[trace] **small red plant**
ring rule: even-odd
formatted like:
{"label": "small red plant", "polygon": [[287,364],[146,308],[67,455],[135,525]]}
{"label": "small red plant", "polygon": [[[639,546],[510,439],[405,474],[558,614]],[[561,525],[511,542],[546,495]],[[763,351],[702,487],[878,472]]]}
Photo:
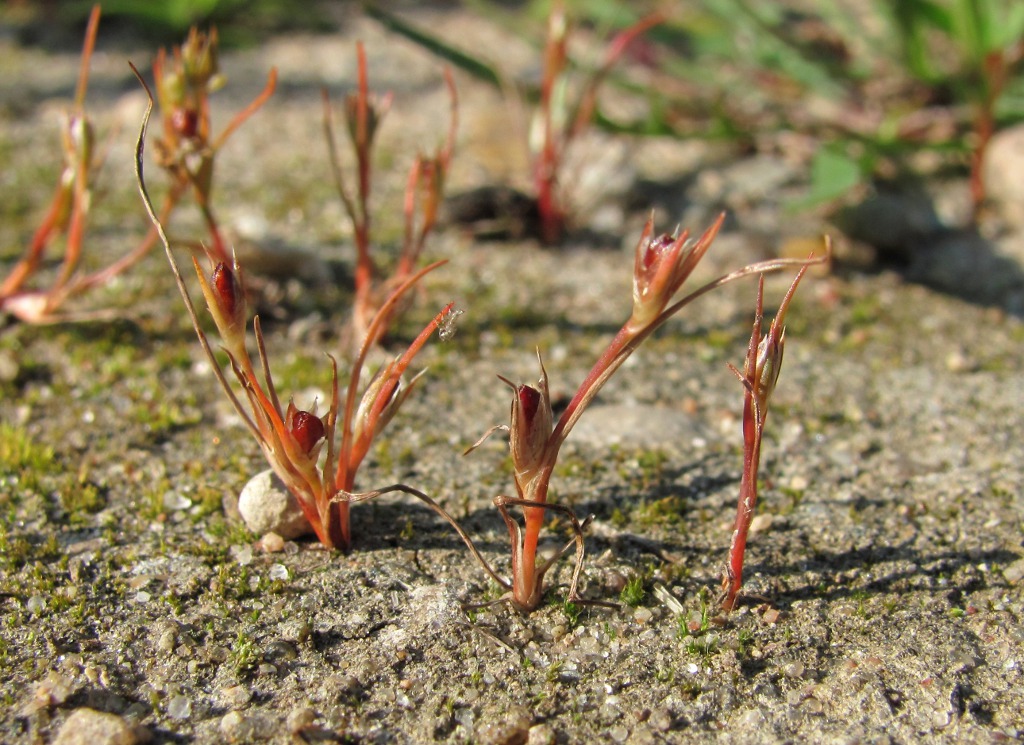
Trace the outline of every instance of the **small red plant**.
{"label": "small red plant", "polygon": [[769,400],[776,386],[781,369],[785,342],[785,315],[798,286],[808,267],[806,263],[799,271],[786,294],[766,334],[762,335],[763,313],[763,274],[759,281],[754,322],[742,373],[730,364],[730,367],[744,386],[742,430],[743,434],[744,457],[736,519],[729,552],[728,562],[722,582],[721,606],[728,613],[734,608],[742,585],[742,574],[746,543],[757,500],[757,480],[763,432],[768,412]]}
{"label": "small red plant", "polygon": [[[260,371],[256,370],[247,346],[247,312],[240,265],[221,261],[212,251],[208,255],[214,269],[208,277],[194,256],[193,262],[206,303],[220,335],[225,353],[248,406],[243,405],[217,360],[201,325],[163,226],[156,213],[145,184],[143,166],[145,136],[153,104],[151,96],[136,147],[136,176],[146,209],[162,242],[179,290],[202,347],[223,390],[262,449],[270,465],[294,496],[323,546],[347,551],[352,545],[348,506],[393,490],[416,495],[447,517],[428,497],[401,484],[362,494],[354,493],[356,475],[373,442],[400,407],[413,388],[418,376],[405,383],[402,376],[435,329],[446,329],[457,313],[449,303],[430,321],[404,352],[378,371],[360,394],[359,381],[366,357],[380,333],[380,327],[408,291],[425,275],[445,262],[437,262],[414,273],[392,291],[372,319],[351,368],[348,386],[343,397],[339,392],[337,364],[332,356],[332,385],[328,412],[319,417],[314,410],[299,409],[291,402],[283,408],[272,377],[258,315],[252,321]],[[327,448],[322,466],[317,464],[321,449]]]}
{"label": "small red plant", "polygon": [[562,190],[566,186],[559,182],[566,149],[573,140],[590,126],[596,107],[599,88],[633,41],[645,32],[663,21],[664,17],[660,12],[649,15],[614,36],[605,51],[601,65],[588,76],[579,95],[571,107],[567,99],[569,68],[568,44],[570,33],[570,25],[562,2],[554,2],[549,16],[547,38],[544,51],[540,97],[530,134],[530,146],[533,157],[533,181],[540,221],[541,240],[550,245],[562,240],[567,216]]}
{"label": "small red plant", "polygon": [[[468,452],[479,446],[490,434],[499,429],[507,431],[514,470],[516,496],[497,495],[493,500],[507,526],[511,540],[512,580],[499,582],[507,591],[507,599],[519,610],[529,612],[539,606],[544,592],[543,578],[552,565],[573,543],[551,558],[538,563],[537,550],[546,511],[554,511],[568,517],[574,531],[577,561],[569,589],[568,601],[579,602],[578,585],[584,551],[582,530],[585,526],[568,507],[547,502],[549,485],[563,442],[600,389],[644,340],[677,312],[702,295],[725,284],[749,275],[816,263],[826,260],[813,258],[803,261],[777,259],[755,263],[713,280],[674,303],[670,303],[710,247],[725,218],[723,214],[699,239],[691,239],[685,230],[680,236],[660,235],[652,238],[653,220],[648,221],[636,247],[632,314],[603,352],[557,421],[554,420],[548,390],[548,379],[542,363],[538,386],[518,385],[500,378],[514,390],[510,424],[491,428]],[[523,507],[524,521],[523,527],[510,515],[508,507]]]}
{"label": "small red plant", "polygon": [[[76,272],[84,249],[88,215],[94,200],[92,183],[102,161],[96,152],[94,127],[85,109],[91,59],[99,26],[100,6],[96,4],[89,15],[73,107],[65,114],[61,133],[64,164],[52,200],[41,223],[22,257],[0,283],[0,311],[9,312],[24,323],[47,323],[71,317],[57,312],[67,300],[111,279],[131,266],[147,252],[155,238],[141,243],[136,249],[103,269],[83,275]],[[44,289],[30,287],[29,282],[38,271],[51,247],[62,235],[64,239],[64,252],[57,275],[50,286]],[[93,313],[73,317],[97,316]]]}
{"label": "small red plant", "polygon": [[[449,71],[444,71],[451,102],[450,125],[445,143],[431,155],[418,154],[409,171],[404,202],[404,238],[397,262],[389,277],[380,279],[380,270],[372,254],[372,241],[370,201],[372,181],[372,151],[376,133],[392,101],[392,94],[377,97],[370,93],[365,51],[362,43],[357,43],[357,89],[345,99],[344,115],[356,162],[356,187],[354,195],[348,185],[335,136],[328,92],[324,89],[324,128],[331,160],[332,173],[343,205],[351,222],[357,254],[352,325],[352,337],[358,341],[364,338],[385,297],[412,276],[427,239],[436,224],[446,177],[454,147],[457,124],[457,97],[453,79]],[[392,309],[375,327],[375,336],[370,343],[376,342],[391,327],[396,309]]]}
{"label": "small red plant", "polygon": [[[75,272],[82,254],[87,217],[94,195],[90,184],[100,164],[96,156],[93,126],[84,109],[91,56],[94,48],[101,10],[96,5],[91,12],[85,40],[74,106],[66,117],[63,132],[64,167],[49,209],[26,252],[0,285],[0,309],[12,313],[24,322],[43,323],[61,319],[56,312],[67,299],[110,281],[140,260],[157,240],[157,231],[152,229],[136,248],[107,267],[80,277]],[[163,117],[164,133],[158,144],[158,163],[171,174],[172,184],[163,201],[159,218],[166,225],[172,212],[190,188],[210,232],[210,250],[224,264],[231,260],[212,210],[211,197],[215,154],[233,132],[266,101],[275,88],[276,73],[271,71],[266,88],[246,109],[239,113],[218,137],[212,138],[208,95],[223,83],[217,64],[217,31],[205,34],[193,28],[185,44],[172,50],[173,64],[168,64],[166,51],[160,49],[153,67]],[[47,290],[26,289],[26,283],[38,269],[50,244],[62,233],[65,237],[65,250],[58,276]]]}
{"label": "small red plant", "polygon": [[225,83],[218,64],[218,37],[216,28],[205,34],[192,27],[184,45],[173,49],[169,61],[166,50],[160,49],[153,64],[153,74],[164,131],[155,148],[157,163],[170,175],[171,185],[163,200],[159,216],[162,223],[167,223],[171,213],[190,189],[206,225],[210,241],[206,249],[221,263],[230,264],[231,256],[212,208],[212,192],[215,158],[218,151],[235,131],[266,102],[276,87],[276,70],[271,68],[265,88],[248,106],[237,114],[219,135],[214,137],[211,123],[209,95]]}

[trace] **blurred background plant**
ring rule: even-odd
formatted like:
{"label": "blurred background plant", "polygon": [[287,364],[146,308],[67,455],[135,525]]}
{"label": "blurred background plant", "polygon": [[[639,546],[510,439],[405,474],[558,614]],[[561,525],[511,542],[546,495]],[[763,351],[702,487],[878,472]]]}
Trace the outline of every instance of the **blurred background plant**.
{"label": "blurred background plant", "polygon": [[[980,171],[986,145],[995,131],[1024,120],[1024,84],[1019,73],[1024,52],[1024,3],[1011,0],[826,0],[810,8],[796,2],[733,0],[628,3],[621,0],[566,1],[563,5],[578,27],[610,39],[656,12],[665,17],[632,51],[628,62],[648,69],[644,90],[628,74],[608,74],[607,86],[641,95],[647,102],[647,116],[630,121],[614,121],[603,113],[599,100],[591,113],[593,125],[612,132],[725,140],[747,150],[789,149],[797,142],[800,152],[786,152],[791,157],[804,157],[809,165],[809,184],[806,195],[791,206],[804,209],[858,195],[874,180],[895,180],[951,168],[969,174],[975,208],[984,200]],[[370,13],[386,25],[490,85],[504,85],[499,61],[487,59],[476,49],[456,45],[373,5]],[[465,5],[531,42],[543,54],[543,26],[562,3],[534,0],[512,4],[495,0],[465,0]],[[539,101],[544,83],[525,90],[528,100]]]}
{"label": "blurred background plant", "polygon": [[[985,198],[979,172],[991,134],[1024,119],[1024,81],[1019,73],[1024,55],[1024,3],[1014,0],[826,0],[812,4],[791,0],[692,0],[563,0],[463,0],[461,5],[533,45],[540,61],[555,8],[563,6],[578,37],[609,40],[656,12],[664,20],[644,33],[602,81],[603,88],[634,95],[646,103],[646,113],[629,120],[608,116],[599,95],[590,117],[594,127],[621,134],[696,137],[730,142],[745,150],[779,150],[808,163],[809,183],[806,195],[791,206],[800,209],[859,197],[872,182],[927,176],[935,172],[968,174],[975,207]],[[156,4],[113,0],[104,3],[104,15],[165,39],[178,37],[193,24],[220,24],[226,45],[251,42],[271,32],[291,29],[328,30],[359,13],[360,3],[310,2],[297,14],[285,0],[170,0]],[[530,103],[542,99],[543,80],[510,80],[492,51],[474,47],[472,38],[452,39],[416,24],[414,13],[430,3],[365,3],[375,19],[491,86],[519,88]],[[50,26],[82,26],[90,8],[85,1],[12,0],[3,11],[5,15],[34,16]],[[569,55],[566,69],[575,76],[600,66]]]}
{"label": "blurred background plant", "polygon": [[[80,68],[73,106],[62,117],[61,141],[64,162],[51,203],[22,257],[0,282],[0,311],[9,312],[24,322],[38,323],[52,320],[57,309],[76,289],[72,280],[80,259],[88,214],[92,199],[91,183],[98,169],[101,158],[96,155],[94,126],[84,110],[90,70],[90,63],[99,26],[100,8],[95,5],[90,13],[81,56]],[[30,288],[28,284],[40,269],[48,249],[62,235],[65,243],[59,271],[48,287]]]}
{"label": "blurred background plant", "polygon": [[350,179],[335,136],[331,102],[326,87],[322,92],[324,104],[324,131],[331,159],[331,170],[338,193],[350,222],[357,255],[354,277],[355,295],[349,333],[349,346],[358,349],[366,343],[372,346],[387,334],[403,307],[398,305],[377,323],[375,336],[367,337],[371,324],[391,292],[412,277],[428,238],[436,224],[450,162],[454,149],[458,118],[457,92],[450,71],[446,69],[444,75],[450,98],[450,122],[444,142],[429,156],[420,151],[409,168],[402,211],[404,228],[403,240],[394,266],[383,272],[374,254],[374,240],[370,202],[373,171],[373,148],[377,131],[391,104],[392,94],[378,95],[370,91],[364,46],[360,41],[357,45],[357,87],[344,100],[343,115],[355,162]]}
{"label": "blurred background plant", "polygon": [[801,12],[782,3],[752,3],[747,0],[702,0],[668,32],[686,30],[678,40],[689,40],[693,55],[686,59],[666,57],[662,71],[693,80],[693,66],[721,71],[714,88],[742,86],[752,90],[747,111],[731,105],[724,109],[723,129],[751,139],[772,131],[791,130],[812,135],[820,144],[813,155],[810,189],[805,206],[832,200],[877,177],[892,178],[915,173],[921,151],[941,155],[940,165],[969,166],[975,208],[984,198],[979,171],[985,148],[995,129],[1024,120],[1024,82],[1017,76],[1024,53],[1024,4],[1010,0],[901,0],[898,4],[881,0],[832,0],[816,4],[814,13]]}
{"label": "blurred background plant", "polygon": [[[94,186],[106,153],[97,148],[95,127],[84,106],[90,75],[90,64],[99,28],[100,6],[95,4],[90,12],[86,29],[73,105],[63,113],[61,123],[61,148],[64,161],[52,199],[22,256],[0,280],[0,312],[12,315],[23,323],[40,324],[68,320],[103,317],[106,311],[68,311],[62,307],[70,299],[109,282],[137,262],[148,251],[156,237],[154,233],[129,252],[101,268],[82,269],[82,260],[87,244],[88,215],[96,200]],[[53,276],[49,264],[55,252],[59,255],[59,267]]]}
{"label": "blurred background plant", "polygon": [[[238,127],[260,108],[272,94],[276,86],[276,69],[271,68],[265,88],[214,137],[212,130],[209,94],[222,87],[225,81],[219,70],[219,37],[216,28],[204,33],[192,26],[184,44],[174,47],[169,58],[165,49],[160,49],[153,63],[153,75],[164,135],[155,143],[154,151],[158,165],[168,174],[171,183],[161,205],[160,221],[166,224],[186,193],[191,193],[194,201],[201,213],[209,235],[209,243],[205,246],[220,262],[229,263],[232,256],[213,211],[212,200],[213,177],[216,154]],[[196,253],[202,253],[195,244]]]}
{"label": "blurred background plant", "polygon": [[[524,99],[532,108],[524,145],[528,149],[531,168],[532,195],[516,195],[515,202],[528,205],[520,208],[536,222],[525,232],[534,232],[543,243],[552,245],[560,242],[573,218],[573,185],[576,180],[566,169],[567,150],[597,119],[616,129],[601,113],[598,106],[599,91],[617,66],[641,41],[644,34],[664,20],[662,13],[651,12],[618,29],[610,29],[598,61],[583,64],[571,46],[576,17],[566,11],[566,3],[556,0],[544,11],[539,84],[533,86],[510,80],[493,62],[473,58],[377,4],[367,5],[368,13],[390,30],[422,45],[432,52],[487,82]],[[492,211],[476,204],[484,196],[476,194],[457,209],[471,213]],[[521,24],[512,24],[514,17],[505,13],[502,21],[522,32]],[[484,13],[494,14],[495,8],[483,8]]]}
{"label": "blurred background plant", "polygon": [[[293,4],[280,0],[161,0],[157,2],[137,2],[133,0],[107,0],[101,4],[110,28],[125,27],[137,39],[152,43],[165,43],[182,37],[191,27],[217,25],[224,29],[223,43],[228,46],[252,44],[272,33],[289,30],[330,30],[331,24],[323,2],[303,3],[303,13],[295,13]],[[6,11],[9,17],[13,17],[34,36],[62,27],[77,27],[85,22],[92,4],[86,0],[8,0]]]}

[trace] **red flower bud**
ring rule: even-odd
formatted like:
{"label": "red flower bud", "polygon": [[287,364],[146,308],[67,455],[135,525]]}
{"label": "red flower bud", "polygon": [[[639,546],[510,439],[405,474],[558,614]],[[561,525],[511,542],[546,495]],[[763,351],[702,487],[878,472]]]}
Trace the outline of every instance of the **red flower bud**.
{"label": "red flower bud", "polygon": [[206,302],[220,334],[232,353],[241,354],[239,347],[244,345],[246,303],[243,290],[233,270],[224,262],[217,263],[208,281],[196,261],[195,267]]}
{"label": "red flower bud", "polygon": [[181,107],[176,107],[171,114],[171,124],[174,130],[181,136],[187,139],[191,139],[195,137],[198,129],[198,114],[194,109]]}
{"label": "red flower bud", "polygon": [[697,240],[690,239],[687,230],[677,237],[664,234],[652,238],[653,220],[648,220],[637,246],[634,269],[634,306],[631,322],[637,328],[647,326],[659,316],[692,272],[709,247],[724,219],[720,217],[718,221]]}
{"label": "red flower bud", "polygon": [[230,318],[234,316],[236,309],[238,288],[233,273],[224,262],[219,262],[212,273],[212,278],[222,312]]}
{"label": "red flower bud", "polygon": [[309,454],[326,433],[322,420],[311,413],[303,410],[297,410],[291,418],[290,427],[290,433],[300,447],[305,453]]}
{"label": "red flower bud", "polygon": [[548,392],[547,377],[542,365],[542,376],[539,381],[539,389],[526,385],[516,385],[502,378],[514,390],[509,431],[509,445],[515,471],[515,478],[521,493],[528,496],[530,492],[529,484],[544,469],[547,444],[553,429],[553,415]]}

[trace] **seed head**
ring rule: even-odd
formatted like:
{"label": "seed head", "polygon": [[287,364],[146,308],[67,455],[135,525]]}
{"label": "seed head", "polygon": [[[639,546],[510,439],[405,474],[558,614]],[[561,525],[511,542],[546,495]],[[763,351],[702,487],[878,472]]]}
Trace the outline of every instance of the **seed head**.
{"label": "seed head", "polygon": [[529,483],[542,471],[546,464],[546,452],[553,426],[553,414],[549,397],[547,376],[542,364],[542,374],[537,388],[527,385],[516,385],[502,378],[513,390],[514,394],[511,409],[509,432],[510,450],[514,466],[516,483],[522,494],[529,494]]}
{"label": "seed head", "polygon": [[655,321],[690,275],[708,249],[722,224],[723,216],[698,239],[690,239],[688,231],[683,231],[679,236],[662,234],[652,238],[653,220],[649,219],[637,245],[634,268],[634,306],[629,325],[640,330]]}
{"label": "seed head", "polygon": [[290,416],[287,423],[290,433],[304,453],[310,454],[325,434],[325,428],[322,420],[310,412],[302,410],[294,410],[289,412]]}

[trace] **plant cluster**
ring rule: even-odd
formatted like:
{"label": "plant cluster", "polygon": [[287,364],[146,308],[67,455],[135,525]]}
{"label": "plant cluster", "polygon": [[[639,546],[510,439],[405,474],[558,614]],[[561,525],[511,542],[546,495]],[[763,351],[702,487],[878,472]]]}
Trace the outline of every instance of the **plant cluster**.
{"label": "plant cluster", "polygon": [[[100,5],[96,5],[89,16],[73,108],[63,117],[62,144],[64,164],[53,199],[24,254],[0,284],[0,309],[27,323],[47,323],[71,317],[57,312],[68,299],[107,283],[139,261],[155,243],[158,235],[152,228],[135,249],[109,265],[84,275],[77,271],[86,243],[87,219],[95,197],[92,185],[103,162],[96,149],[94,126],[85,109],[91,59],[99,27]],[[209,95],[225,83],[218,66],[218,39],[216,30],[204,34],[193,28],[184,45],[173,49],[170,58],[162,48],[152,66],[163,120],[163,134],[157,145],[157,162],[169,175],[171,184],[162,202],[160,217],[165,224],[186,194],[190,191],[209,231],[209,243],[205,247],[225,262],[231,257],[212,209],[211,195],[216,154],[233,132],[267,100],[276,86],[276,74],[272,69],[265,89],[214,138],[211,130]],[[49,247],[63,235],[64,250],[60,268],[49,287],[28,288],[28,282],[40,270]]]}
{"label": "plant cluster", "polygon": [[[642,91],[649,104],[646,116],[632,123],[613,122],[594,111],[593,123],[610,130],[734,140],[746,147],[770,147],[776,136],[810,135],[818,145],[810,154],[809,190],[793,207],[804,208],[836,202],[873,182],[916,176],[919,166],[912,156],[926,150],[941,157],[941,162],[967,168],[976,215],[985,198],[982,169],[989,140],[998,129],[1024,120],[1024,4],[1010,0],[873,0],[867,3],[834,0],[799,9],[787,3],[755,3],[750,0],[703,0],[659,6],[672,9],[645,35],[646,45],[640,51],[652,82]],[[514,33],[533,41],[538,32],[522,23],[522,17],[545,15],[550,21],[542,87],[532,100],[540,100],[537,119],[545,121],[544,93],[563,47],[558,43],[564,19],[560,4],[534,0],[513,15],[494,0],[479,0],[474,7]],[[370,10],[381,22],[480,78],[499,86],[502,78],[480,54],[466,51],[378,7]],[[646,22],[642,7],[622,2],[592,3],[575,2],[568,5],[579,25],[614,30],[612,44]],[[544,196],[543,178],[551,171],[535,168],[537,199]],[[538,137],[538,164],[544,163],[546,138]],[[634,89],[628,80],[612,80],[619,88]],[[807,106],[808,97],[828,105]]]}
{"label": "plant cluster", "polygon": [[[605,121],[598,109],[598,94],[617,64],[645,33],[665,20],[664,13],[652,13],[630,23],[613,34],[605,46],[600,64],[590,67],[582,64],[570,54],[573,23],[562,2],[555,1],[548,11],[542,57],[541,81],[536,90],[526,88],[520,94],[534,105],[526,145],[530,154],[533,192],[530,196],[538,218],[538,236],[543,243],[551,245],[561,241],[572,216],[569,206],[571,191],[565,171],[566,154],[573,141],[579,138],[597,121]],[[506,90],[516,88],[502,77],[491,64],[463,53],[424,29],[420,29],[377,5],[371,5],[368,11],[390,29],[405,36],[478,78]]]}
{"label": "plant cluster", "polygon": [[[136,250],[104,269],[84,276],[77,272],[82,255],[89,212],[93,201],[92,184],[103,161],[97,152],[94,126],[85,109],[91,59],[99,26],[100,6],[96,5],[91,11],[86,29],[73,107],[63,115],[61,134],[62,169],[50,204],[23,255],[0,283],[0,311],[10,313],[24,323],[46,323],[58,320],[60,307],[70,298],[107,281],[126,269],[148,249],[145,242]],[[47,287],[45,280],[33,287],[29,281],[41,270],[47,253],[62,237],[64,245],[59,271]]]}
{"label": "plant cluster", "polygon": [[206,34],[193,28],[182,46],[173,48],[170,60],[164,48],[159,51],[153,65],[153,74],[164,132],[155,147],[157,164],[169,174],[171,185],[161,205],[160,222],[167,223],[173,209],[189,191],[201,213],[209,235],[209,242],[202,244],[204,250],[212,254],[219,262],[226,263],[232,258],[212,208],[212,190],[216,154],[238,127],[264,104],[276,87],[276,72],[272,67],[264,90],[215,137],[212,131],[209,95],[225,84],[218,63],[218,36],[215,28]]}
{"label": "plant cluster", "polygon": [[[632,310],[556,420],[552,407],[547,374],[538,351],[540,378],[534,386],[499,377],[512,391],[510,422],[490,429],[467,453],[500,429],[508,433],[515,491],[492,499],[509,532],[511,572],[507,579],[493,568],[452,516],[426,494],[404,483],[358,492],[357,475],[372,445],[413,390],[420,375],[405,378],[415,358],[435,331],[445,337],[461,312],[447,303],[403,350],[364,381],[369,355],[401,312],[417,284],[444,261],[416,269],[427,238],[434,228],[455,143],[457,99],[451,74],[444,73],[451,98],[451,122],[444,142],[432,155],[418,155],[409,171],[404,204],[404,239],[395,268],[384,277],[374,257],[370,212],[373,141],[391,98],[371,95],[363,46],[357,46],[357,88],[345,101],[345,118],[355,157],[355,192],[351,190],[333,133],[330,102],[324,93],[324,127],[338,191],[352,225],[357,251],[352,333],[354,351],[345,385],[339,383],[338,362],[331,356],[330,396],[321,415],[316,401],[299,405],[282,397],[276,388],[259,315],[250,315],[242,267],[230,251],[210,205],[216,153],[233,132],[271,96],[277,80],[273,70],[263,91],[215,137],[211,131],[209,95],[221,85],[216,31],[206,34],[193,29],[184,45],[158,55],[152,69],[156,94],[132,66],[150,98],[136,145],[136,179],[152,229],[139,251],[159,238],[197,337],[222,389],[276,473],[296,499],[321,544],[348,552],[353,544],[349,518],[350,505],[397,491],[416,497],[450,523],[513,606],[526,613],[543,603],[546,575],[562,555],[574,548],[576,559],[565,608],[606,602],[583,599],[579,591],[585,549],[584,532],[592,516],[581,520],[571,508],[548,500],[562,444],[603,386],[648,337],[683,308],[710,291],[744,277],[760,275],[754,324],[743,372],[735,371],[743,384],[744,463],[736,525],[723,587],[723,608],[731,610],[741,589],[744,548],[757,496],[757,472],[769,401],[782,365],[785,314],[806,268],[829,258],[777,259],[750,264],[684,293],[683,288],[723,227],[724,214],[698,238],[687,233],[655,234],[652,215],[635,246]],[[553,231],[565,217],[553,195],[562,147],[593,115],[597,86],[633,39],[662,20],[650,15],[617,35],[569,117],[561,92],[566,61],[566,25],[556,3],[545,55],[545,83],[539,110],[543,140],[538,197],[549,205]],[[44,247],[51,233],[67,228],[67,257],[55,290],[60,297],[74,269],[89,201],[88,176],[93,167],[92,136],[82,105],[99,14],[95,9],[87,33],[76,107],[66,130],[66,170],[38,243]],[[222,367],[202,324],[165,225],[184,195],[191,194],[204,219],[209,241],[187,242],[197,279],[228,363]],[[144,156],[148,126],[155,106],[159,106],[161,133],[154,143],[155,161],[170,177],[170,187],[157,210],[145,179]],[[763,334],[763,274],[793,267],[799,270],[767,332]],[[571,525],[572,538],[556,554],[543,558],[538,551],[548,512],[558,514]],[[15,268],[15,277],[28,277],[41,259],[42,247]],[[639,603],[644,591],[639,584],[624,599]],[[128,265],[120,262],[100,276],[108,278]]]}
{"label": "plant cluster", "polygon": [[[356,163],[356,193],[350,191],[334,133],[329,96],[324,88],[324,130],[331,158],[332,172],[338,192],[351,224],[357,254],[351,335],[356,344],[366,337],[371,344],[385,334],[393,322],[396,309],[391,307],[376,325],[371,322],[384,305],[384,298],[411,277],[428,238],[436,225],[447,173],[454,148],[457,125],[457,95],[451,74],[446,69],[445,78],[451,101],[451,119],[446,141],[431,155],[418,154],[409,170],[403,207],[404,237],[396,265],[386,280],[379,277],[380,270],[372,255],[371,211],[369,205],[372,177],[372,151],[376,133],[390,105],[392,96],[374,97],[369,89],[365,51],[361,42],[357,46],[357,91],[345,98],[344,116]],[[367,338],[367,331],[374,326],[374,335]]]}

